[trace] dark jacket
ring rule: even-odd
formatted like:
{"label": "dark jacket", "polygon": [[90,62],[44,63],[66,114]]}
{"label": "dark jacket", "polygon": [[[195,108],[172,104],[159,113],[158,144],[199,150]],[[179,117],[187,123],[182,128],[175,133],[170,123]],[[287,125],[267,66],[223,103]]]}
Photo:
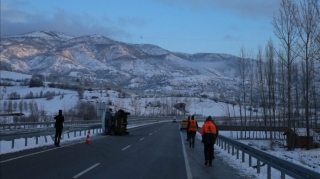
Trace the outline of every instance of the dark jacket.
{"label": "dark jacket", "polygon": [[56,120],[55,124],[55,128],[59,128],[62,129],[63,128],[64,116],[61,114],[59,114],[53,118]]}

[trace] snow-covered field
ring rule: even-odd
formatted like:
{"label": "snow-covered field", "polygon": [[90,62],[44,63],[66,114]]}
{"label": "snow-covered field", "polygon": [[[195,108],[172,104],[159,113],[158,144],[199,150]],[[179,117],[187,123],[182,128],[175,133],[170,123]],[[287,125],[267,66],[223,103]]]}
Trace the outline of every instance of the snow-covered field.
{"label": "snow-covered field", "polygon": [[[132,97],[124,98],[119,98],[119,92],[114,90],[94,90],[92,91],[84,90],[84,99],[80,101],[89,101],[95,104],[98,102],[113,102],[113,107],[117,109],[122,108],[130,111],[132,115],[154,116],[165,115],[170,109],[169,113],[177,113],[178,116],[183,114],[178,112],[177,110],[173,111],[173,105],[182,102],[186,104],[186,109],[189,115],[198,114],[206,116],[210,115],[213,116],[225,116],[227,112],[227,106],[225,103],[217,102],[206,98],[190,97],[150,97],[142,96],[138,97],[134,94],[130,94]],[[0,86],[1,97],[3,98],[0,102],[0,113],[4,113],[4,103],[9,102],[8,95],[14,92],[18,93],[22,99],[12,101],[18,103],[22,100],[27,103],[32,102],[37,103],[39,109],[44,110],[51,116],[57,113],[59,109],[66,111],[76,106],[79,101],[78,93],[75,91],[56,88],[51,88],[46,85],[45,87],[36,87],[30,88],[26,86],[19,86],[18,84],[15,86]],[[31,78],[31,76],[22,74],[19,79],[19,73],[16,73],[4,71],[0,71],[2,79],[8,78],[16,80],[27,78]],[[23,99],[27,94],[33,93],[33,96],[40,96],[40,93],[44,94],[48,92],[55,92],[56,96],[50,100],[43,98]],[[232,115],[238,115],[239,111],[237,106],[235,106],[234,113],[231,111]],[[18,106],[13,112],[19,112]],[[23,113],[28,114],[28,111],[23,111]],[[157,104],[161,104],[162,107],[158,107]]]}

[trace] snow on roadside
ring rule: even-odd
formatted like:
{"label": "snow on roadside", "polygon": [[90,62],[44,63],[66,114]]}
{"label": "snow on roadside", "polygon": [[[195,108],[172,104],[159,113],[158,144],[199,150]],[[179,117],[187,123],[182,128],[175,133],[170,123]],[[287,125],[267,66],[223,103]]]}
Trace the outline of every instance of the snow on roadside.
{"label": "snow on roadside", "polygon": [[[273,146],[272,151],[270,147],[270,140],[237,140],[237,141],[248,145],[249,143],[253,147],[269,154],[296,164],[304,167],[314,171],[320,174],[320,148],[316,149],[307,150],[298,148],[292,151],[288,151],[284,148],[277,145]],[[249,156],[245,154],[245,160],[242,164],[241,155],[239,159],[236,159],[236,155],[232,155],[228,153],[228,151],[221,148],[217,145],[214,145],[216,155],[222,157],[224,161],[228,162],[231,166],[237,169],[242,173],[248,175],[258,176],[258,178],[267,178],[267,169],[266,165],[261,167],[260,175],[256,171],[256,170],[249,166]],[[219,131],[219,135],[222,135],[226,137],[233,138],[236,136],[235,131],[229,132],[231,131]],[[281,173],[275,169],[272,168],[272,178],[281,178]],[[256,160],[252,160],[252,166],[257,165]],[[203,126],[203,122],[198,122],[199,127]],[[201,134],[197,133],[197,137],[201,140]],[[268,149],[266,150],[261,150],[261,148]],[[287,179],[292,177],[286,176]]]}

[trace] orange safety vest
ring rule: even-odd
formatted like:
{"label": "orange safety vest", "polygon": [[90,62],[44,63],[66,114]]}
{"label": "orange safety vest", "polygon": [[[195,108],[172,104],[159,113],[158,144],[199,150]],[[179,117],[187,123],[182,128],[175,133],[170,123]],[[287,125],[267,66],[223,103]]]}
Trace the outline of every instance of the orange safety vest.
{"label": "orange safety vest", "polygon": [[203,125],[201,129],[201,134],[204,135],[206,133],[211,133],[215,134],[217,133],[216,126],[210,121],[206,121]]}
{"label": "orange safety vest", "polygon": [[197,121],[195,120],[190,120],[189,125],[188,131],[190,132],[191,131],[197,131]]}

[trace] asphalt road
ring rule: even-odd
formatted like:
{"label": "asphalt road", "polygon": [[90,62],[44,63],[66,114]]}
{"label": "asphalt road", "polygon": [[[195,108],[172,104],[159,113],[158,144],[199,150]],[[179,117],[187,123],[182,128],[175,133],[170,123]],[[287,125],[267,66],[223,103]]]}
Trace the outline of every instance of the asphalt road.
{"label": "asphalt road", "polygon": [[213,167],[204,166],[203,151],[203,147],[198,139],[194,148],[189,148],[188,144],[185,140],[186,132],[180,132],[179,127],[179,123],[158,123],[152,125],[131,129],[129,135],[123,136],[116,136],[98,135],[90,139],[91,145],[84,144],[85,140],[68,143],[62,143],[61,147],[57,148],[53,146],[42,147],[8,154],[0,155],[0,179],[16,179],[20,178],[29,179],[65,179],[75,178],[84,179],[104,179],[108,178],[113,179],[163,179],[210,178],[240,178],[237,172],[216,157],[213,163]]}

